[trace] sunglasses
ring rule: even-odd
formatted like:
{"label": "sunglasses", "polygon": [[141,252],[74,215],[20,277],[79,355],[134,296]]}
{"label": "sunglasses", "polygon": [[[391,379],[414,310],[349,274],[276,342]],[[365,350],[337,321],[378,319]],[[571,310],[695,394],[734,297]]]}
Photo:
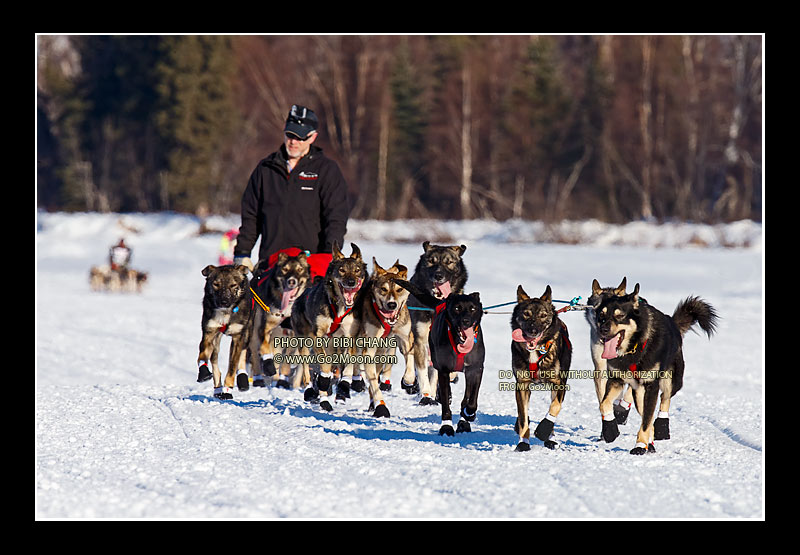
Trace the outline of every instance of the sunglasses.
{"label": "sunglasses", "polygon": [[285,135],[286,139],[289,139],[303,142],[308,140],[313,136],[313,132],[304,138],[301,138],[294,134],[295,133],[286,132]]}

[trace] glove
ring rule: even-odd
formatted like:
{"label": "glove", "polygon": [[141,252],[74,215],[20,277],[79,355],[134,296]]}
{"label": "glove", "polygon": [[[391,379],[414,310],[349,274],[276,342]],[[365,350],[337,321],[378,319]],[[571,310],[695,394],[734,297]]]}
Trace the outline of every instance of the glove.
{"label": "glove", "polygon": [[254,267],[250,258],[245,256],[239,256],[235,257],[233,261],[234,265],[243,265],[247,267],[252,274]]}

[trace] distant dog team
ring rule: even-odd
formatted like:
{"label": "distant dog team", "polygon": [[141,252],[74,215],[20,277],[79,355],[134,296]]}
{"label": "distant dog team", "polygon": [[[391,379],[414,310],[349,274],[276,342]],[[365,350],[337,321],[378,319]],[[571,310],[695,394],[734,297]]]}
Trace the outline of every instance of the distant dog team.
{"label": "distant dog team", "polygon": [[[336,243],[325,274],[312,280],[305,252],[292,257],[282,251],[271,268],[260,262],[250,279],[244,266],[207,266],[201,273],[206,277],[197,381],[213,380],[215,398],[231,399],[236,374],[240,391],[249,389],[248,360],[254,387],[274,381],[278,387],[305,388],[304,399],[332,412],[332,401],[346,403],[352,392],[368,388],[371,414],[376,417],[390,417],[384,393],[391,390],[391,364],[385,364],[386,355],[402,354],[405,366],[400,388],[408,394],[419,394],[420,405],[441,404],[440,436],[471,431],[475,420],[486,354],[481,321],[484,311],[479,292],[464,293],[468,275],[464,259],[465,245],[444,246],[423,242],[423,252],[410,279],[407,268],[397,261],[385,270],[374,257],[371,275],[357,245],[351,243],[351,255],[345,256]],[[587,305],[582,305],[590,331],[590,349],[596,394],[602,423],[600,438],[613,443],[626,421],[631,403],[642,417],[632,454],[655,452],[654,441],[670,439],[669,416],[670,399],[682,388],[684,366],[682,337],[696,323],[709,337],[715,332],[719,318],[713,306],[693,295],[680,302],[670,317],[640,298],[638,282],[629,294],[624,276],[619,286],[603,287],[593,279]],[[546,414],[536,425],[532,435],[552,450],[556,420],[565,400],[573,350],[568,330],[558,314],[572,306],[556,311],[550,284],[541,296],[531,298],[519,284],[511,320],[511,360],[517,415],[513,427],[519,438],[516,451],[531,450],[529,405],[532,390],[550,390],[550,404]],[[276,364],[275,337],[314,338],[314,357],[307,341],[281,355],[296,354],[296,364]],[[455,430],[452,425],[451,381],[462,374],[466,384]],[[228,370],[223,381],[217,361],[221,334],[232,336]],[[332,348],[330,338],[360,339],[340,342],[346,347]]]}

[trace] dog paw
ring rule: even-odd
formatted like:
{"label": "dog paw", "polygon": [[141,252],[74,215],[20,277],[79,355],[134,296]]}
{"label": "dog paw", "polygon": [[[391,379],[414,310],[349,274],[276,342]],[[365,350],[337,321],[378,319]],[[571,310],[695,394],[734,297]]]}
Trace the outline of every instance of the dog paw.
{"label": "dog paw", "polygon": [[472,414],[471,415],[467,413],[466,406],[461,409],[460,415],[462,419],[468,421],[468,422],[472,422],[475,420],[476,416],[476,412]]}
{"label": "dog paw", "polygon": [[351,386],[351,390],[359,393],[365,391],[365,384],[363,379],[353,379]]}
{"label": "dog paw", "polygon": [[602,420],[602,431],[601,436],[605,442],[609,443],[614,441],[620,434],[616,420]]}
{"label": "dog paw", "polygon": [[530,444],[523,441],[522,441],[517,444],[517,445],[515,449],[516,452],[525,452],[530,451]]}
{"label": "dog paw", "polygon": [[654,444],[654,443],[651,442],[648,446],[647,450],[649,454],[650,453],[655,453],[656,451]]}
{"label": "dog paw", "polygon": [[[278,388],[291,389],[291,386],[288,380],[284,379],[279,379],[274,385]],[[255,381],[254,384],[255,386]]]}
{"label": "dog paw", "polygon": [[373,416],[376,417],[383,417],[390,418],[390,413],[388,409],[384,403],[380,403],[375,409]]}
{"label": "dog paw", "polygon": [[670,419],[661,417],[655,419],[654,424],[654,436],[653,436],[655,440],[666,440],[670,439],[669,420]]}
{"label": "dog paw", "polygon": [[625,425],[627,421],[630,410],[630,406],[626,409],[617,404],[613,406],[613,410],[616,422],[620,425]]}
{"label": "dog paw", "polygon": [[329,401],[325,400],[324,400],[320,402],[320,408],[321,408],[326,411],[330,412],[334,409],[333,408]]}
{"label": "dog paw", "polygon": [[472,432],[470,424],[467,420],[462,419],[457,423],[456,433]]}
{"label": "dog paw", "polygon": [[437,402],[429,396],[425,395],[419,400],[419,405],[425,406],[428,405],[432,405],[437,404]]}
{"label": "dog paw", "polygon": [[238,391],[248,391],[250,386],[249,381],[248,375],[243,373],[238,374],[236,379]]}
{"label": "dog paw", "polygon": [[276,370],[274,362],[272,358],[262,359],[261,364],[262,373],[267,376],[272,376],[276,374]]}
{"label": "dog paw", "polygon": [[223,400],[231,400],[233,399],[233,395],[231,393],[227,392],[217,392],[213,394],[215,398]]}
{"label": "dog paw", "polygon": [[406,384],[401,378],[401,387],[406,393],[410,395],[415,394],[419,392],[419,385],[417,379],[415,379],[414,383],[410,385]]}
{"label": "dog paw", "polygon": [[538,439],[542,441],[548,441],[553,432],[554,426],[553,422],[547,419],[543,419],[537,426],[534,432],[534,436]]}
{"label": "dog paw", "polygon": [[439,430],[439,435],[442,436],[440,435],[454,436],[455,434],[454,430],[452,426],[448,424],[443,424]]}
{"label": "dog paw", "polygon": [[350,383],[346,381],[339,381],[336,387],[337,391],[336,396],[336,402],[344,402],[350,398]]}
{"label": "dog paw", "polygon": [[319,393],[312,387],[308,387],[304,392],[304,400],[308,402],[314,401],[319,398]]}
{"label": "dog paw", "polygon": [[387,381],[385,382],[381,382],[379,385],[379,389],[382,391],[391,391],[392,385],[391,387],[391,382]]}
{"label": "dog paw", "polygon": [[643,455],[647,453],[647,448],[638,446],[636,447],[630,451],[630,454],[635,455]]}
{"label": "dog paw", "polygon": [[549,449],[554,450],[557,445],[557,442],[550,440],[545,440],[544,442],[544,446]]}
{"label": "dog paw", "polygon": [[212,374],[209,369],[207,365],[203,364],[198,367],[198,375],[197,382],[200,383],[210,380],[212,378]]}
{"label": "dog paw", "polygon": [[266,381],[263,376],[255,376],[253,377],[252,386],[255,387],[266,387],[267,385]]}

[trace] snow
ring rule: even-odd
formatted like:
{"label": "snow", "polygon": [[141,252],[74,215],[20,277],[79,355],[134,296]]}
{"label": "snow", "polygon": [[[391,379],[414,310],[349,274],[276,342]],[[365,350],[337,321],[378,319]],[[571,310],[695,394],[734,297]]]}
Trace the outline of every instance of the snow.
{"label": "snow", "polygon": [[[370,267],[373,255],[385,268],[397,258],[413,269],[425,239],[466,244],[465,261],[470,273],[467,291],[479,291],[485,306],[513,301],[518,283],[530,294],[541,294],[549,283],[557,300],[589,295],[592,278],[614,286],[625,276],[651,304],[668,313],[687,295],[700,295],[717,309],[722,319],[715,337],[688,332],[684,344],[686,371],[684,387],[672,401],[671,440],[656,442],[657,454],[630,456],[640,419],[634,410],[615,443],[599,441],[600,421],[592,380],[572,380],[554,430],[557,449],[550,451],[534,438],[531,452],[517,453],[513,425],[516,414],[513,392],[500,390],[501,370],[510,369],[510,315],[485,314],[486,366],[473,433],[439,437],[440,407],[422,407],[398,388],[403,363],[393,369],[394,388],[387,396],[391,419],[375,419],[367,412],[368,394],[358,394],[329,414],[303,401],[302,391],[252,388],[225,402],[213,398],[211,382],[195,383],[205,265],[215,263],[221,233],[237,225],[237,216],[211,218],[206,224],[220,232],[198,236],[199,220],[180,214],[65,214],[37,213],[35,453],[35,515],[37,519],[532,519],[764,519],[764,256],[761,225],[750,221],[720,226],[635,223],[617,227],[595,222],[568,222],[551,227],[537,222],[350,222],[347,242],[356,241]],[[105,261],[109,246],[123,236],[133,249],[132,266],[149,273],[149,283],[142,294],[91,293],[88,284],[89,267]],[[591,369],[587,325],[581,312],[564,313],[574,348],[572,370]],[[541,391],[531,396],[532,423],[547,412],[549,394]],[[457,410],[463,391],[463,379],[454,386],[452,406]]]}

